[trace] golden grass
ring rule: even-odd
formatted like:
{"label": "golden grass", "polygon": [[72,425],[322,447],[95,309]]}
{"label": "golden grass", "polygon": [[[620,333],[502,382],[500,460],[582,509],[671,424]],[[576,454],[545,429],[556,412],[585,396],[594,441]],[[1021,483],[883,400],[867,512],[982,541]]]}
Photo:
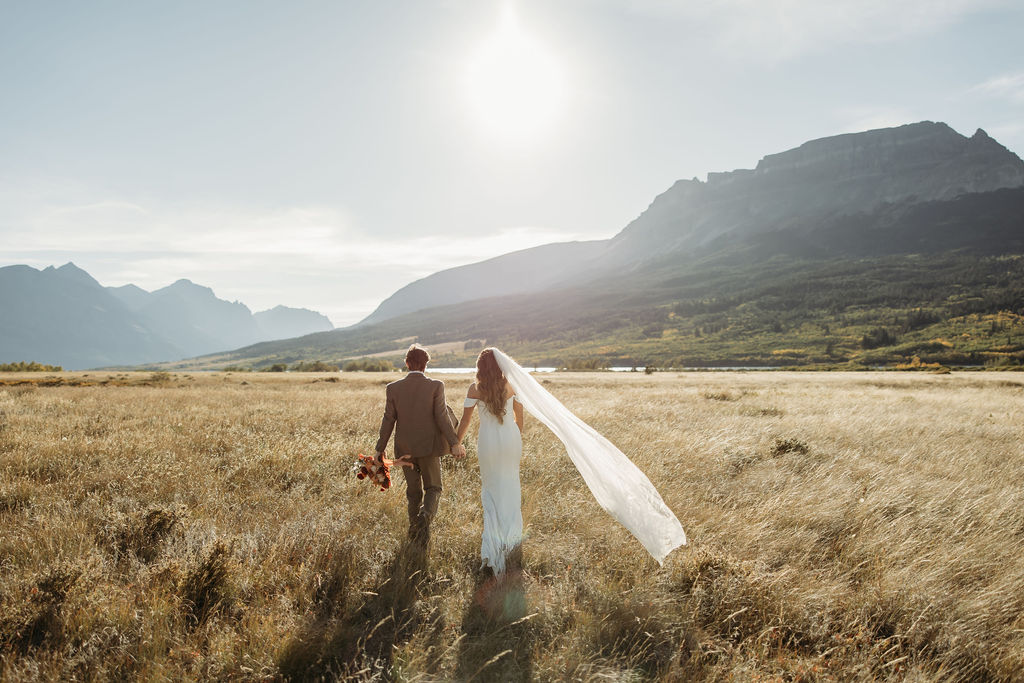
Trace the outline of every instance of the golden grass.
{"label": "golden grass", "polygon": [[[523,572],[495,582],[477,573],[481,515],[473,446],[465,464],[446,464],[445,490],[427,561],[405,547],[404,484],[384,494],[349,474],[355,454],[373,448],[382,405],[384,375],[93,373],[0,377],[0,677],[4,680],[208,679],[507,680],[1024,680],[1024,382],[1012,374],[756,373],[563,374],[541,377],[558,397],[635,459],[680,518],[692,541],[659,566],[594,503],[553,436],[527,417],[523,478],[525,530]],[[471,378],[450,376],[449,403],[457,405]]]}

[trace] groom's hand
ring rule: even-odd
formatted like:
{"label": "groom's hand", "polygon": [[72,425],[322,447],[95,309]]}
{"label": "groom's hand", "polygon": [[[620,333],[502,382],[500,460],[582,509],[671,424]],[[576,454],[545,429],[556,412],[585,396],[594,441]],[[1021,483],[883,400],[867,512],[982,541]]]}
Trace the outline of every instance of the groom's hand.
{"label": "groom's hand", "polygon": [[385,453],[383,452],[377,452],[375,456],[375,462],[379,465],[383,465],[383,462]]}
{"label": "groom's hand", "polygon": [[466,450],[464,445],[460,444],[456,444],[451,450],[452,455],[457,459],[455,460],[460,460],[466,457]]}

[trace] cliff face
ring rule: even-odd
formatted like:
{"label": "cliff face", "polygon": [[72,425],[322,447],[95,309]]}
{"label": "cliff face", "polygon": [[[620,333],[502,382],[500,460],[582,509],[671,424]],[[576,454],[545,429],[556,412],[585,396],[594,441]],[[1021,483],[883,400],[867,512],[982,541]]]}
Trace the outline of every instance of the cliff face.
{"label": "cliff face", "polygon": [[615,237],[609,251],[612,260],[622,263],[644,258],[644,254],[693,249],[727,235],[741,236],[802,226],[811,229],[822,219],[869,212],[881,205],[909,200],[926,201],[951,199],[961,195],[1024,186],[1024,162],[980,129],[969,139],[942,123],[923,122],[903,126],[813,140],[791,150],[763,157],[755,169],[709,174],[707,182],[681,180],[655,200],[648,209]]}

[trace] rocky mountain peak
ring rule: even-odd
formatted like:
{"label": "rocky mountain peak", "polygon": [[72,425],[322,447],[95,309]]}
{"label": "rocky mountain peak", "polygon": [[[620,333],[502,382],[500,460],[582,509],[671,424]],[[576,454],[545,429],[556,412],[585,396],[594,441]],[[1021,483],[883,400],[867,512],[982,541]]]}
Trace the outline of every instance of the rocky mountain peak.
{"label": "rocky mountain peak", "polygon": [[168,295],[174,295],[194,300],[212,301],[218,300],[212,288],[196,284],[187,278],[182,278],[169,285],[160,289],[156,290],[152,293],[157,298]]}
{"label": "rocky mountain peak", "polygon": [[873,166],[885,161],[892,162],[911,156],[918,160],[931,159],[944,159],[962,148],[966,139],[944,123],[926,121],[892,128],[879,129],[827,137],[809,141],[793,149],[765,156],[756,166],[755,173],[793,172],[803,169],[818,171],[824,166],[844,165],[857,166],[865,164]]}
{"label": "rocky mountain peak", "polygon": [[980,130],[969,139],[942,122],[925,121],[897,127],[839,135],[810,141],[790,150],[765,156],[753,169],[708,174],[707,182],[680,181],[656,199],[647,210],[613,240],[614,260],[628,261],[668,250],[692,249],[729,234],[746,235],[809,224],[823,218],[868,212],[882,205],[908,200],[925,201],[952,199],[961,195],[1024,186],[1024,161]]}
{"label": "rocky mountain peak", "polygon": [[101,285],[88,273],[70,261],[69,262],[55,269],[51,265],[41,272],[52,272],[67,280],[71,280],[77,284],[92,287],[101,287]]}

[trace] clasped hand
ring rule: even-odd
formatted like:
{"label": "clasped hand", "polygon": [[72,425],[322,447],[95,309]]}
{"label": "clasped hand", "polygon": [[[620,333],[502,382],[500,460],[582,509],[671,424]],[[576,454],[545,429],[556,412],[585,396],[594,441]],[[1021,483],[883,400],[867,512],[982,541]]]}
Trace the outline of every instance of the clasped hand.
{"label": "clasped hand", "polygon": [[[409,468],[415,467],[412,455],[404,455],[392,461],[391,466],[397,465]],[[461,444],[457,444],[451,448],[451,453],[457,460],[461,460],[466,457],[467,452],[465,446]],[[385,464],[384,452],[377,452],[375,458],[377,464]]]}
{"label": "clasped hand", "polygon": [[393,466],[397,465],[403,467],[411,468],[415,467],[412,455],[404,455],[396,459],[392,462],[386,463],[383,452],[377,452],[375,458],[376,464],[389,464],[389,466]]}

